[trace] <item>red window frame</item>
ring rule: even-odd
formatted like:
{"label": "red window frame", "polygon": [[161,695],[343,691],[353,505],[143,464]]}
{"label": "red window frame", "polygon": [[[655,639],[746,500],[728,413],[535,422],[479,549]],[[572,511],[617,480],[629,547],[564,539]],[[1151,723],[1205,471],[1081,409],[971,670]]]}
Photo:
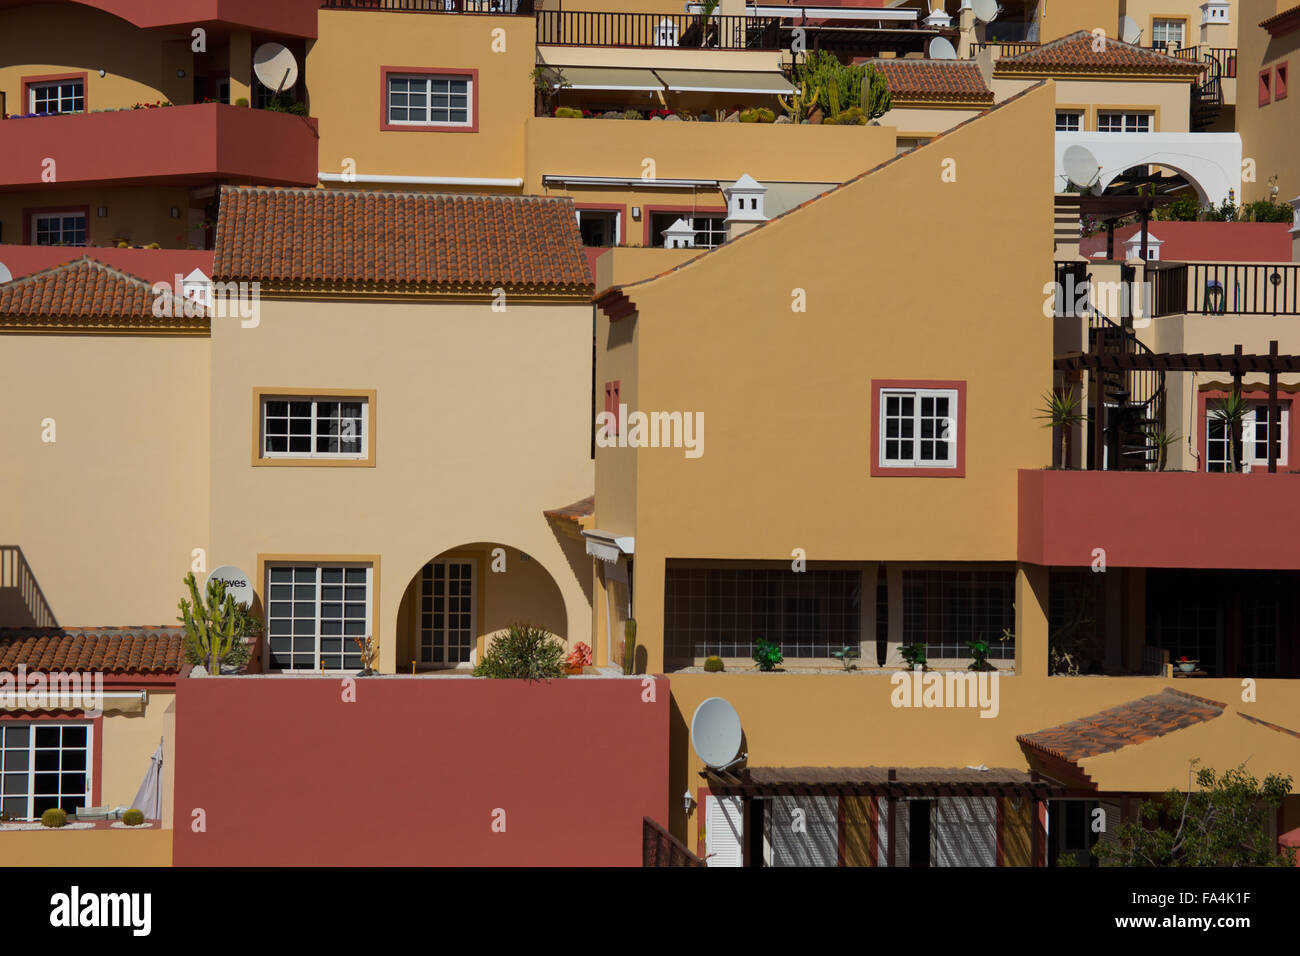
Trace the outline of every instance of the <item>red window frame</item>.
{"label": "red window frame", "polygon": [[[464,133],[479,132],[479,69],[440,67],[405,67],[384,65],[381,69],[379,104],[380,108],[380,130],[387,131]],[[388,84],[390,75],[445,76],[460,76],[469,78],[471,87],[470,104],[470,122],[469,126],[429,124],[390,124],[388,120]]]}
{"label": "red window frame", "polygon": [[75,205],[71,206],[47,207],[27,207],[22,209],[23,223],[23,245],[34,245],[34,233],[32,221],[36,215],[81,214],[86,218],[86,246],[69,248],[87,248],[91,242],[91,222],[89,210],[89,205]]}
{"label": "red window frame", "polygon": [[[961,380],[872,379],[871,384],[870,465],[870,477],[917,477],[962,478],[966,476],[965,465],[967,404],[966,399],[967,381]],[[956,427],[956,454],[954,467],[943,468],[880,466],[880,400],[882,391],[892,389],[942,389],[955,390],[957,394]]]}
{"label": "red window frame", "polygon": [[[585,202],[574,202],[574,208],[579,211],[587,210],[594,211],[610,211],[619,213],[618,224],[619,233],[617,246],[627,246],[627,206],[623,204],[605,204]],[[587,247],[591,248],[601,248],[599,247]]]}
{"label": "red window frame", "polygon": [[[1208,426],[1209,404],[1212,400],[1230,397],[1231,391],[1222,387],[1208,387],[1200,389],[1198,399],[1197,472],[1208,472]],[[1300,408],[1296,403],[1297,393],[1278,389],[1277,403],[1288,416],[1288,450],[1293,461],[1300,446],[1300,420],[1295,414]],[[1264,389],[1243,387],[1241,394],[1242,398],[1253,403],[1268,403],[1268,390]],[[1249,474],[1268,474],[1267,466],[1255,465]],[[1284,465],[1279,461],[1279,472],[1283,467],[1291,471],[1295,466],[1289,463]]]}
{"label": "red window frame", "polygon": [[90,108],[88,72],[69,72],[57,74],[22,76],[20,83],[21,100],[20,111],[13,115],[25,115],[31,111],[31,102],[30,87],[37,85],[44,85],[69,80],[81,80],[83,88],[83,112],[89,112]]}

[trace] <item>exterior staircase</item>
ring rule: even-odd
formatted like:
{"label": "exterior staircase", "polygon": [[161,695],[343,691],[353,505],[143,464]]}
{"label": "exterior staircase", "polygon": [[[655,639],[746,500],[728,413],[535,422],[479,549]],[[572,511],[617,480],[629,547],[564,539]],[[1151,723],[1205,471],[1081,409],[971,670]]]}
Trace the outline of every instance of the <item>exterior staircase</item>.
{"label": "exterior staircase", "polygon": [[[1099,372],[1092,385],[1100,392],[1103,402],[1102,409],[1093,408],[1091,415],[1100,415],[1107,470],[1155,470],[1160,464],[1160,448],[1152,437],[1165,428],[1166,385],[1164,371],[1107,369]],[[1089,321],[1089,352],[1096,354],[1132,355],[1152,352],[1137,339],[1128,319],[1117,324],[1094,309]]]}

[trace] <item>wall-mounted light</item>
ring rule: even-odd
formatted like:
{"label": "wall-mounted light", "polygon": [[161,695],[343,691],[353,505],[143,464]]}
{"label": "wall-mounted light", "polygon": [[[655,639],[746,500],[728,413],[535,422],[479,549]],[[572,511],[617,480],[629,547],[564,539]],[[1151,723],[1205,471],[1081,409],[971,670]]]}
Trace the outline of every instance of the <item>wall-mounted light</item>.
{"label": "wall-mounted light", "polygon": [[98,75],[102,78],[106,76],[106,70],[102,69],[98,69]]}
{"label": "wall-mounted light", "polygon": [[177,69],[176,74],[177,78],[184,78],[186,75],[186,71],[183,69]]}
{"label": "wall-mounted light", "polygon": [[104,206],[98,206],[97,209],[97,216],[100,218],[106,218],[108,214],[108,208]]}
{"label": "wall-mounted light", "polygon": [[684,813],[688,816],[690,815],[693,809],[695,802],[689,790],[686,790],[683,795],[683,807]]}
{"label": "wall-mounted light", "polygon": [[639,221],[641,218],[641,206],[632,206],[632,218]]}
{"label": "wall-mounted light", "polygon": [[170,210],[170,214],[171,218],[175,219],[179,219],[181,215],[180,207],[176,207],[172,206]]}

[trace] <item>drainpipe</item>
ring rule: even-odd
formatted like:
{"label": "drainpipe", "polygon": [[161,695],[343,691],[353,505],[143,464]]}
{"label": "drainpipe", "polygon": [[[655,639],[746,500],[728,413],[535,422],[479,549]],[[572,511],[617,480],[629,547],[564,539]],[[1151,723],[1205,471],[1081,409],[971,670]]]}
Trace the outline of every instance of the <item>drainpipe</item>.
{"label": "drainpipe", "polygon": [[1197,440],[1199,424],[1198,419],[1199,393],[1197,381],[1198,372],[1192,371],[1191,376],[1191,386],[1189,398],[1189,425],[1187,431],[1188,452],[1195,464],[1194,471],[1201,472],[1201,459],[1199,453]]}

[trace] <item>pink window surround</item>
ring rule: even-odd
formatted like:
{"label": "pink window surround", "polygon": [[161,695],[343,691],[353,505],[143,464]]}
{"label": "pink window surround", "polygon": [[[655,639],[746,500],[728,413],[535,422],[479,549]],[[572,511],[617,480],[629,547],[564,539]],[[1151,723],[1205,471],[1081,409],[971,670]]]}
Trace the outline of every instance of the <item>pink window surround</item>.
{"label": "pink window surround", "polygon": [[1271,79],[1272,69],[1262,69],[1259,73],[1258,105],[1261,106],[1269,105],[1271,98],[1270,90],[1271,86]]}
{"label": "pink window surround", "polygon": [[[1291,386],[1289,391],[1286,386],[1279,385],[1277,403],[1282,412],[1288,413],[1288,424],[1287,439],[1289,458],[1285,465],[1279,460],[1279,472],[1295,470],[1294,458],[1300,445],[1300,423],[1295,412],[1295,392],[1300,386]],[[1198,399],[1198,425],[1197,448],[1198,454],[1197,471],[1207,472],[1209,403],[1214,400],[1227,398],[1231,393],[1223,388],[1206,388],[1199,391]],[[1268,404],[1268,389],[1242,388],[1242,398],[1251,402]],[[1268,474],[1267,465],[1253,465],[1250,475]]]}
{"label": "pink window surround", "polygon": [[697,217],[709,217],[726,216],[727,211],[725,207],[672,206],[659,205],[655,206],[644,206],[642,210],[643,228],[643,245],[650,248],[653,244],[652,225],[652,216],[656,213],[678,213],[688,215],[692,218]]}
{"label": "pink window surround", "polygon": [[61,711],[39,710],[37,711],[12,711],[0,713],[0,721],[28,722],[37,725],[42,723],[87,724],[91,729],[91,745],[89,757],[91,764],[89,771],[91,779],[91,806],[99,806],[102,800],[102,774],[103,760],[102,753],[104,716],[90,717],[83,711]]}
{"label": "pink window surround", "polygon": [[[471,133],[479,131],[479,73],[478,69],[421,67],[381,66],[380,111],[380,128],[384,131]],[[466,77],[470,79],[470,122],[468,126],[438,124],[390,124],[388,120],[388,87],[390,75],[443,76]]]}
{"label": "pink window surround", "polygon": [[619,227],[618,246],[625,246],[627,242],[627,206],[618,204],[605,204],[582,202],[575,202],[573,207],[577,210],[606,211],[618,212],[619,216],[618,223]]}
{"label": "pink window surround", "polygon": [[83,91],[83,110],[88,112],[90,108],[88,72],[71,72],[59,74],[25,76],[21,78],[21,99],[20,108],[10,115],[26,115],[32,111],[30,87],[70,80],[81,80]]}
{"label": "pink window surround", "polygon": [[[967,382],[963,380],[873,380],[871,381],[870,470],[871,477],[916,477],[965,478],[965,454],[966,394]],[[955,390],[957,394],[955,468],[941,468],[880,466],[880,400],[882,389],[944,389]]]}
{"label": "pink window surround", "polygon": [[1289,67],[1287,61],[1283,61],[1274,67],[1274,80],[1273,89],[1275,102],[1287,98],[1289,74]]}
{"label": "pink window surround", "polygon": [[87,245],[90,241],[90,217],[88,205],[73,206],[26,208],[22,209],[23,223],[23,245],[34,245],[34,233],[32,223],[33,218],[38,215],[81,214],[86,218]]}

